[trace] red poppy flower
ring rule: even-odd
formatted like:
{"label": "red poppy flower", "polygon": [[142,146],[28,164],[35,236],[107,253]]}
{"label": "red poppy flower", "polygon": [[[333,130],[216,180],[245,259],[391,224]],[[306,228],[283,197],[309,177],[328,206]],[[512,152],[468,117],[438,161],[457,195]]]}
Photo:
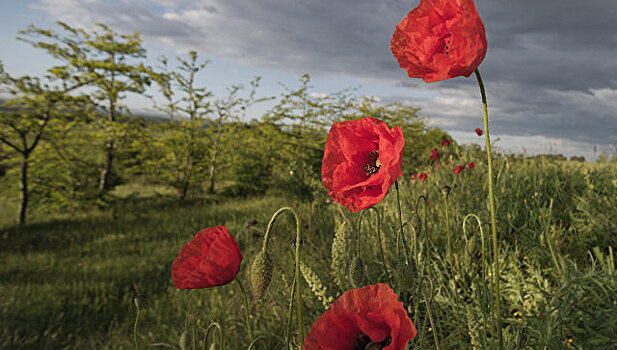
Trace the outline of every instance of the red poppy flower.
{"label": "red poppy flower", "polygon": [[450,161],[448,160],[444,163],[447,165],[451,164],[450,163]]}
{"label": "red poppy flower", "polygon": [[417,331],[398,297],[387,284],[377,284],[347,291],[330,306],[328,310],[318,317],[304,340],[303,350],[345,350],[374,348],[369,345],[388,350],[399,350],[404,349],[410,339],[417,335]]}
{"label": "red poppy flower", "polygon": [[468,164],[468,168],[471,169],[473,169],[475,167],[475,163],[473,162],[472,162]]}
{"label": "red poppy flower", "polygon": [[429,160],[435,161],[439,158],[439,154],[436,148],[433,148],[431,151],[431,157],[430,155]]}
{"label": "red poppy flower", "polygon": [[421,181],[426,181],[428,176],[428,174],[426,173],[421,173],[418,175],[418,179]]}
{"label": "red poppy flower", "polygon": [[421,78],[426,82],[434,82],[459,76],[470,76],[484,59],[487,49],[487,44],[484,26],[472,0],[421,0],[419,5],[414,9],[397,25],[391,41],[391,50],[401,68],[405,69],[411,78]]}
{"label": "red poppy flower", "polygon": [[384,122],[371,117],[367,117],[362,119],[336,123],[333,124],[327,137],[322,165],[322,180],[331,198],[335,201],[342,204],[351,211],[355,212],[372,206],[380,202],[384,198],[390,187],[401,174],[402,153],[404,144],[403,134],[400,127],[389,128]]}
{"label": "red poppy flower", "polygon": [[199,289],[223,285],[232,281],[238,272],[243,258],[241,254],[237,243],[224,226],[217,226],[213,228],[207,228],[197,233],[193,239],[183,246],[172,266],[172,281],[178,289]]}
{"label": "red poppy flower", "polygon": [[456,166],[453,171],[454,172],[454,176],[456,176],[461,173],[461,172],[465,167],[462,165],[458,165],[460,166]]}
{"label": "red poppy flower", "polygon": [[449,146],[450,144],[450,140],[446,139],[445,139],[441,141],[441,146]]}
{"label": "red poppy flower", "polygon": [[441,167],[441,163],[439,163],[435,165],[436,168],[440,168]]}
{"label": "red poppy flower", "polygon": [[417,175],[418,174],[415,174],[411,175],[411,177],[412,179],[416,177]]}
{"label": "red poppy flower", "polygon": [[479,128],[476,128],[475,131],[478,136],[482,136],[483,134],[483,130]]}

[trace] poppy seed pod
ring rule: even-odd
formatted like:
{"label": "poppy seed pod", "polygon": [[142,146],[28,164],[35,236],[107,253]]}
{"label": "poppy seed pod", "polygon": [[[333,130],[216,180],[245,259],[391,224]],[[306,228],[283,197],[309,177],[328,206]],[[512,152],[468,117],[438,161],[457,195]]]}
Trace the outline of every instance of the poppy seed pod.
{"label": "poppy seed pod", "polygon": [[417,270],[415,264],[412,259],[411,264],[401,264],[399,267],[399,279],[400,285],[409,291],[411,291],[415,289],[417,285],[417,278],[418,280]]}
{"label": "poppy seed pod", "polygon": [[251,268],[251,272],[250,276],[253,293],[256,299],[262,299],[271,281],[272,275],[273,264],[270,255],[266,252],[262,250],[255,258]]}
{"label": "poppy seed pod", "polygon": [[360,288],[368,284],[368,279],[365,273],[364,264],[362,259],[358,256],[352,260],[350,267],[349,275],[351,283],[354,288]]}

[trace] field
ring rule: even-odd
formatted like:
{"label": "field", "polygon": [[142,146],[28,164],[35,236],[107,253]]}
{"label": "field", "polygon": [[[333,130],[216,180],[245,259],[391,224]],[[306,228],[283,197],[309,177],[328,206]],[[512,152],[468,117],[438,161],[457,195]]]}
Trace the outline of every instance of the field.
{"label": "field", "polygon": [[[227,349],[247,348],[248,344],[241,293],[236,283],[202,290],[176,290],[170,279],[171,264],[180,249],[199,229],[224,224],[238,242],[244,259],[237,279],[248,288],[250,263],[260,247],[266,224],[277,208],[287,205],[297,208],[302,221],[301,258],[305,280],[301,282],[306,332],[324,309],[324,305],[352,286],[348,278],[336,273],[348,269],[336,263],[342,254],[354,254],[348,251],[333,253],[331,246],[334,239],[349,249],[356,244],[360,215],[342,211],[323,194],[311,203],[301,202],[284,191],[271,190],[264,195],[245,198],[230,198],[220,194],[201,196],[178,201],[169,189],[132,183],[115,188],[112,204],[105,208],[80,211],[74,216],[60,213],[50,214],[34,211],[29,226],[14,226],[17,195],[14,177],[8,176],[0,179],[3,200],[0,209],[0,349],[62,348],[75,349],[134,348],[133,330],[136,313],[134,298],[139,298],[140,311],[137,338],[140,348],[179,348],[181,335],[187,329],[189,344],[194,334],[197,347],[201,347],[205,328],[213,320],[222,325]],[[497,217],[500,245],[502,328],[507,349],[613,349],[617,347],[617,277],[614,257],[617,246],[617,179],[617,166],[596,164],[502,157],[495,163]],[[370,283],[393,281],[394,290],[399,290],[419,333],[410,343],[410,349],[493,348],[496,343],[491,317],[490,262],[490,229],[485,225],[479,231],[476,219],[464,217],[473,213],[483,222],[489,221],[486,200],[486,169],[480,153],[465,153],[463,161],[477,164],[453,178],[451,165],[433,169],[428,181],[411,183],[411,173],[405,172],[400,181],[404,222],[416,229],[419,269],[429,282],[420,294],[404,288],[395,272],[396,259],[395,240],[398,218],[395,187],[376,208],[381,213],[381,229],[389,275],[384,273],[374,215],[368,210],[361,226],[361,254]],[[249,297],[253,333],[264,336],[272,350],[283,348],[293,271],[294,221],[284,215],[275,225],[269,250],[275,263],[272,284],[261,302]],[[447,220],[441,188],[450,185]],[[416,200],[422,193],[429,197],[430,206],[420,205],[415,212]],[[412,235],[406,230],[407,251],[413,255]],[[446,253],[448,230],[451,238],[451,254]],[[255,226],[246,223],[256,218]]]}

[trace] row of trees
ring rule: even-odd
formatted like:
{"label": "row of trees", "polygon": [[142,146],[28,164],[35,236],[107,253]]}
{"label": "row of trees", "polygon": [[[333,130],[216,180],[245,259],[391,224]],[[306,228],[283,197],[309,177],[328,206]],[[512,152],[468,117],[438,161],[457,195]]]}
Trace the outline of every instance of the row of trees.
{"label": "row of trees", "polygon": [[[123,181],[140,178],[145,183],[165,184],[174,187],[180,200],[186,198],[189,192],[214,191],[217,179],[225,179],[228,194],[245,195],[262,192],[274,183],[293,192],[304,199],[312,199],[320,190],[320,166],[326,134],[332,122],[372,115],[394,125],[402,125],[406,136],[414,135],[414,142],[407,142],[405,160],[413,164],[421,163],[422,153],[445,135],[437,129],[427,129],[422,119],[416,116],[417,109],[395,104],[380,107],[371,99],[354,96],[352,89],[325,96],[312,95],[309,75],[302,75],[297,88],[284,87],[281,97],[258,97],[260,79],[256,78],[247,85],[232,85],[225,96],[215,96],[195,78],[208,65],[194,52],[176,59],[176,67],[171,67],[167,58],[160,58],[156,68],[145,64],[146,53],[139,34],[120,35],[101,23],[91,32],[58,22],[59,29],[55,31],[30,26],[17,37],[54,57],[59,64],[49,68],[43,77],[12,76],[0,66],[0,85],[12,97],[0,105],[0,177],[8,167],[18,173],[20,190],[19,223],[25,224],[30,195],[46,207],[74,211],[86,202],[104,204],[111,189]],[[130,110],[120,103],[129,93],[144,94],[149,86],[158,87],[164,99],[152,102],[168,118],[147,120],[131,115]],[[247,110],[255,104],[274,100],[274,106],[259,119],[247,120]]]}

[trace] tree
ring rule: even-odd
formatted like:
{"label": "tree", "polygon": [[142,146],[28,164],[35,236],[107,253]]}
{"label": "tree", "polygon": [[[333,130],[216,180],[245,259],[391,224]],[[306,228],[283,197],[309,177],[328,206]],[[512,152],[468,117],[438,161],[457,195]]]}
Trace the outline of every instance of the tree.
{"label": "tree", "polygon": [[110,180],[112,176],[114,156],[124,132],[123,127],[118,117],[123,108],[117,102],[126,97],[126,92],[142,93],[150,83],[150,70],[143,63],[146,53],[139,32],[127,35],[120,35],[101,23],[96,24],[97,30],[90,32],[78,28],[74,28],[62,22],[56,22],[62,31],[58,33],[51,30],[41,29],[31,25],[26,30],[20,31],[19,39],[45,51],[64,63],[49,69],[55,74],[81,86],[87,86],[95,90],[90,94],[94,102],[106,109],[107,113],[101,125],[105,140],[105,161],[100,172],[99,193],[101,197],[111,188]]}
{"label": "tree", "polygon": [[163,72],[153,74],[153,78],[159,85],[168,103],[158,108],[168,113],[170,120],[167,130],[163,135],[166,144],[168,144],[173,165],[173,176],[172,186],[176,188],[179,199],[184,199],[188,191],[196,162],[201,158],[198,154],[203,150],[197,146],[197,135],[201,132],[205,116],[211,112],[210,102],[206,100],[212,94],[204,87],[196,87],[195,77],[207,65],[208,61],[198,62],[198,54],[194,51],[190,51],[187,59],[176,57],[179,64],[175,71],[167,72],[167,59],[161,58]]}
{"label": "tree", "polygon": [[246,112],[249,107],[256,103],[266,101],[272,99],[269,97],[256,98],[256,94],[261,77],[257,77],[250,82],[250,89],[247,97],[243,98],[238,96],[239,91],[244,87],[240,85],[235,85],[228,88],[228,96],[217,99],[214,103],[215,118],[213,127],[215,135],[211,153],[210,170],[210,183],[208,189],[209,193],[214,193],[215,181],[219,150],[220,152],[221,139],[226,130],[226,126],[233,126],[228,123],[234,121],[236,122],[240,120],[240,115],[246,116]]}
{"label": "tree", "polygon": [[0,142],[8,146],[20,156],[20,199],[18,213],[18,224],[26,224],[26,213],[29,200],[28,173],[30,158],[37,147],[46,129],[53,118],[61,114],[72,106],[70,105],[85,99],[68,95],[69,92],[81,86],[81,82],[75,82],[71,86],[67,81],[67,77],[50,68],[49,75],[43,80],[28,76],[23,76],[19,78],[14,78],[4,71],[3,67],[0,63],[0,85],[5,86],[13,98],[3,102],[0,114]]}

